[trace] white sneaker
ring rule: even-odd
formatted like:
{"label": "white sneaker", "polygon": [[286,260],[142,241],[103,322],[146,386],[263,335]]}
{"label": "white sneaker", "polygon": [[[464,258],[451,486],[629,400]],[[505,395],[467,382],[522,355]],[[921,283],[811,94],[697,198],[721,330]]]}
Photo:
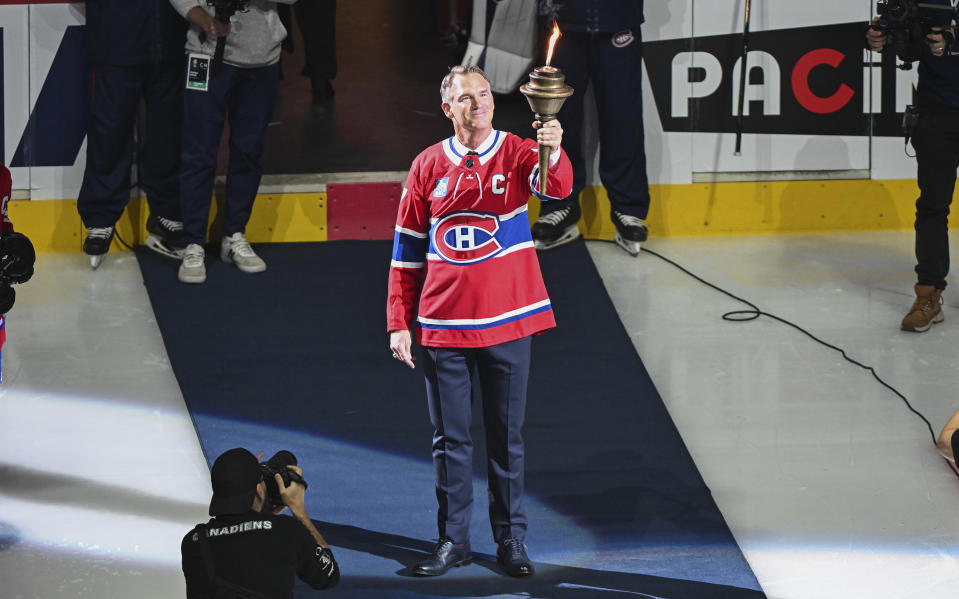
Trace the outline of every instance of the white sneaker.
{"label": "white sneaker", "polygon": [[231,236],[223,238],[221,245],[221,258],[223,262],[235,264],[239,270],[248,273],[256,273],[266,271],[266,265],[264,261],[255,254],[249,242],[241,232],[237,232]]}
{"label": "white sneaker", "polygon": [[193,243],[187,246],[183,252],[182,261],[178,271],[178,278],[180,282],[187,283],[202,283],[206,281],[205,258],[205,250],[201,245]]}

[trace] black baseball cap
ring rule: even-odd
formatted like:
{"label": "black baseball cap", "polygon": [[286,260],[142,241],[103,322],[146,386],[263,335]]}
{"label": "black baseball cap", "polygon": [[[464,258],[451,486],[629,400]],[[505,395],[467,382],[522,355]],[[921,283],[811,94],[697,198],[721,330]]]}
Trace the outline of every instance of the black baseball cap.
{"label": "black baseball cap", "polygon": [[212,516],[228,514],[241,514],[249,511],[252,507],[257,485],[261,479],[260,468],[256,457],[246,449],[240,448],[234,448],[220,455],[215,461],[211,470],[211,478],[213,494],[208,513]]}

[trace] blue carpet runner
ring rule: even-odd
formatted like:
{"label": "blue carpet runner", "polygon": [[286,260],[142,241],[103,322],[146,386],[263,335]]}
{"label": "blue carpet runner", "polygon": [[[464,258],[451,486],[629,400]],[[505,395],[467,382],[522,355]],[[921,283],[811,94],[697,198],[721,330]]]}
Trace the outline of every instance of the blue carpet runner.
{"label": "blue carpet runner", "polygon": [[[765,597],[709,493],[616,313],[583,242],[551,251],[539,257],[560,326],[534,340],[526,432],[528,548],[538,573],[530,579],[509,579],[497,566],[486,511],[484,450],[479,401],[474,405],[475,499],[471,536],[476,562],[435,579],[411,578],[408,568],[430,551],[436,534],[430,451],[431,435],[421,371],[412,371],[391,358],[385,331],[386,279],[391,250],[389,242],[344,242],[258,245],[257,250],[270,267],[264,274],[248,275],[218,261],[208,260],[208,281],[201,286],[177,283],[177,263],[138,248],[137,255],[172,365],[209,462],[230,447],[242,446],[268,457],[281,448],[295,452],[310,484],[306,507],[336,553],[344,575],[337,594],[350,598],[521,597],[568,599],[644,597],[678,599],[756,598]],[[301,584],[298,597],[310,594]]]}

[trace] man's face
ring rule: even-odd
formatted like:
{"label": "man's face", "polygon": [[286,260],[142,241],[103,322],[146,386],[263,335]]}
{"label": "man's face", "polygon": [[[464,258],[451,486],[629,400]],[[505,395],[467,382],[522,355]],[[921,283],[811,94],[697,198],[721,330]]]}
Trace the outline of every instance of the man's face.
{"label": "man's face", "polygon": [[488,83],[482,75],[475,73],[470,73],[463,75],[454,76],[449,92],[450,101],[443,103],[442,108],[447,117],[453,120],[455,130],[464,129],[468,131],[483,131],[492,129],[492,120],[494,109],[493,97]]}

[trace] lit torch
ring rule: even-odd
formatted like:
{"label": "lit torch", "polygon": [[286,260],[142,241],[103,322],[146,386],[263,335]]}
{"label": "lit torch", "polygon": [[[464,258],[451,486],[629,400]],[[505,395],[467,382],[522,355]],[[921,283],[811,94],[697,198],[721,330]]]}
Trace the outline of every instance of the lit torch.
{"label": "lit torch", "polygon": [[[573,94],[573,89],[565,83],[565,77],[558,68],[550,66],[555,44],[560,35],[560,30],[554,21],[553,31],[550,38],[547,58],[545,66],[535,68],[530,74],[529,83],[522,85],[519,90],[526,96],[537,121],[543,123],[555,119],[565,100]],[[538,151],[540,172],[538,190],[540,194],[546,194],[547,176],[551,148],[539,144]]]}

